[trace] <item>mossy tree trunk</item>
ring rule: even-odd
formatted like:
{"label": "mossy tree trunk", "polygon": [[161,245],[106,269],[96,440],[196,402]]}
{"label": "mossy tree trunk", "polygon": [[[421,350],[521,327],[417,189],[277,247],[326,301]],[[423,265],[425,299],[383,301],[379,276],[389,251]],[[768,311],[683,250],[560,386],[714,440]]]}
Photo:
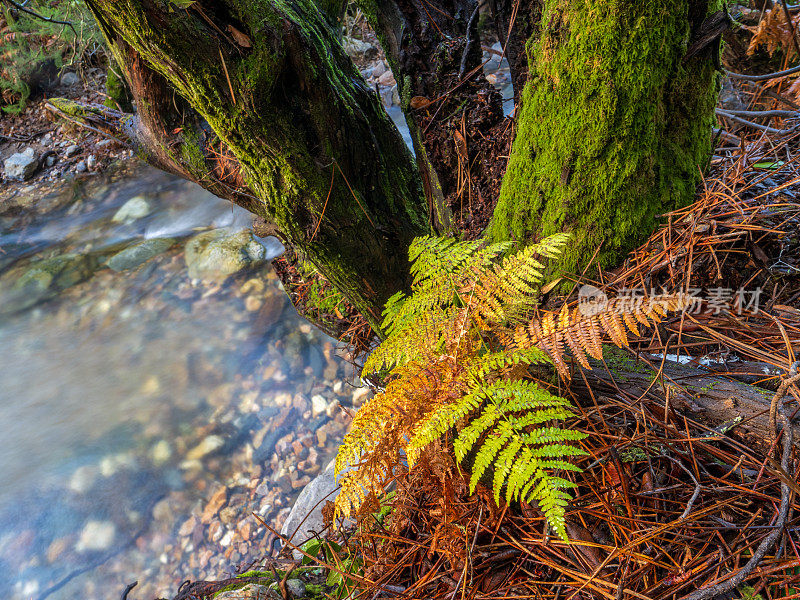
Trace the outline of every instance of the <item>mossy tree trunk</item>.
{"label": "mossy tree trunk", "polygon": [[299,250],[377,327],[383,302],[408,281],[407,248],[413,237],[430,232],[429,217],[421,181],[413,158],[373,91],[366,85],[338,41],[336,26],[343,2],[330,0],[227,0],[223,2],[198,1],[185,10],[165,0],[87,0],[119,63],[123,66],[137,102],[138,115],[125,123],[144,154],[154,163],[196,181],[223,197],[228,197],[269,222],[276,233]]}
{"label": "mossy tree trunk", "polygon": [[706,0],[546,0],[521,4],[526,18],[536,18],[528,45],[528,81],[523,91],[516,138],[490,229],[492,239],[532,240],[560,231],[574,231],[575,239],[563,256],[561,267],[572,272],[585,266],[600,246],[595,264],[605,268],[614,265],[655,229],[657,216],[692,201],[701,172],[709,160],[718,78],[715,62],[719,51],[716,35],[697,43],[715,7]]}

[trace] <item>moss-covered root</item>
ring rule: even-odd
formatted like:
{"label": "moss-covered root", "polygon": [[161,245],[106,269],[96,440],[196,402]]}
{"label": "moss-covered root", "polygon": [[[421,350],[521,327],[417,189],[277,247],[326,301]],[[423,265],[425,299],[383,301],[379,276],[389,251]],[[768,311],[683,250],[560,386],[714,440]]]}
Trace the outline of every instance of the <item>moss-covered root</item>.
{"label": "moss-covered root", "polygon": [[571,272],[586,265],[600,245],[596,265],[612,266],[654,229],[658,215],[692,201],[702,168],[709,159],[714,106],[718,90],[718,78],[714,64],[715,46],[684,62],[689,36],[713,7],[712,2],[693,0],[546,0],[541,22],[528,44],[530,79],[524,90],[518,131],[490,230],[491,238],[524,240],[546,236],[559,231],[574,231],[575,243],[563,253],[560,267]]}

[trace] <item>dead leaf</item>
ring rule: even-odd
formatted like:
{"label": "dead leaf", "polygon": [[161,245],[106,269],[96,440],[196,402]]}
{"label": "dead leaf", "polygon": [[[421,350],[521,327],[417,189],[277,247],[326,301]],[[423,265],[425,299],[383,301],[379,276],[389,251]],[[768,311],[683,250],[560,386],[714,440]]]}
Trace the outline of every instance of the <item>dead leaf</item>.
{"label": "dead leaf", "polygon": [[571,542],[570,547],[578,551],[580,555],[588,564],[588,574],[594,571],[602,564],[603,560],[600,550],[595,545],[596,543],[590,531],[581,525],[574,523],[566,522],[565,526],[569,538]]}
{"label": "dead leaf", "polygon": [[415,110],[425,108],[431,105],[432,101],[426,97],[422,96],[415,96],[410,99],[410,107]]}
{"label": "dead leaf", "polygon": [[246,48],[251,48],[252,44],[251,40],[248,36],[237,29],[231,25],[227,25],[227,30],[231,35],[239,46]]}

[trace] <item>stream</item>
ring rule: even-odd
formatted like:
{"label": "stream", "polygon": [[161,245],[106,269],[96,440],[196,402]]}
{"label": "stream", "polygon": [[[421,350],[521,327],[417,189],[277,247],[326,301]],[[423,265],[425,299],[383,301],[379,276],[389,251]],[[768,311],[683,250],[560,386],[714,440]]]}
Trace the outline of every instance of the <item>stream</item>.
{"label": "stream", "polygon": [[338,406],[353,404],[353,368],[335,355],[333,342],[301,319],[288,301],[268,261],[283,250],[277,239],[253,237],[248,213],[176,177],[140,165],[74,183],[66,183],[43,195],[37,189],[34,210],[0,217],[0,476],[0,593],[6,598],[119,598],[122,589],[137,578],[143,583],[130,598],[173,595],[183,579],[220,576],[263,554],[265,533],[249,515],[255,510],[268,522],[280,522],[294,496],[331,458],[347,422]]}

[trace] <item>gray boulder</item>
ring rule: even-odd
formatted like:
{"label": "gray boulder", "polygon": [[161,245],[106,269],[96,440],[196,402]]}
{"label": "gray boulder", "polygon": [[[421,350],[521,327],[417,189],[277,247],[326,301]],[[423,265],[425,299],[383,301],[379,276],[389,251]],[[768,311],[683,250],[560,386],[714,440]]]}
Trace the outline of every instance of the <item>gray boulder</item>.
{"label": "gray boulder", "polygon": [[294,598],[298,599],[306,597],[306,587],[303,581],[299,579],[290,579],[286,581],[286,586],[287,590],[291,595]]}
{"label": "gray boulder", "polygon": [[62,85],[67,87],[75,85],[80,82],[80,78],[76,73],[72,72],[65,72],[61,77],[60,81]]}
{"label": "gray boulder", "polygon": [[185,259],[188,269],[189,278],[210,281],[220,281],[258,261],[264,260],[265,254],[265,249],[253,236],[252,232],[248,230],[242,230],[235,232],[225,229],[218,229],[201,233],[191,238],[185,246]]}
{"label": "gray boulder", "polygon": [[[334,501],[339,492],[334,471],[334,463],[333,461],[301,491],[281,529],[281,535],[289,539],[293,544],[300,545],[309,539],[322,532],[324,527],[322,511],[327,501]],[[300,556],[299,552],[295,551],[296,555]]]}
{"label": "gray boulder", "polygon": [[113,270],[118,272],[135,268],[154,257],[161,254],[174,244],[176,240],[169,238],[152,238],[128,247],[110,258],[107,262],[107,266]]}
{"label": "gray boulder", "polygon": [[18,181],[24,181],[32,177],[38,168],[38,158],[32,148],[28,147],[24,152],[15,154],[4,160],[4,169],[6,178]]}
{"label": "gray boulder", "polygon": [[[55,295],[59,292],[88,279],[92,274],[96,266],[96,260],[90,255],[64,254],[32,263],[24,272],[12,271],[6,274],[3,279],[13,279],[9,286],[9,292],[0,303],[0,313],[10,313],[30,307]],[[0,281],[0,290],[6,286],[5,281]]]}

